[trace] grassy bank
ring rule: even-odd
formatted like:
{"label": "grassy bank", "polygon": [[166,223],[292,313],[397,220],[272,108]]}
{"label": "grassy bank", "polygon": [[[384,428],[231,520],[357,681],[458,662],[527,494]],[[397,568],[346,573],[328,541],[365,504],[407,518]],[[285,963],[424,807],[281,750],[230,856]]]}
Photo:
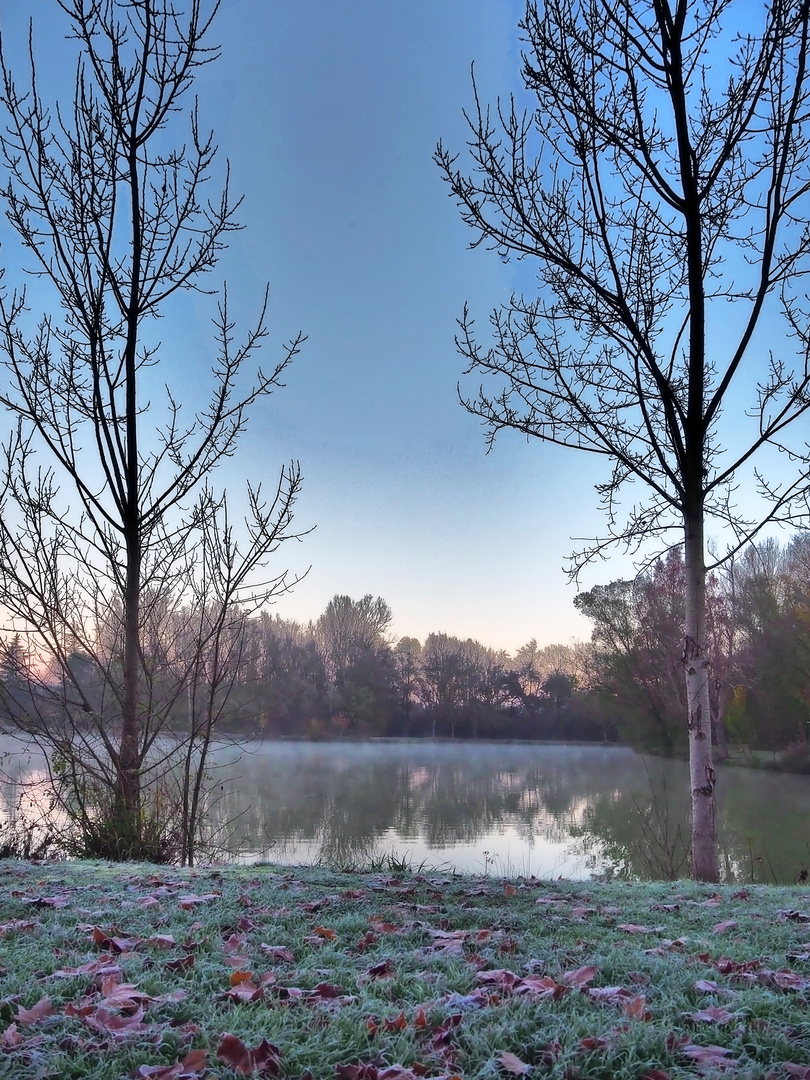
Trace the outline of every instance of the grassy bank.
{"label": "grassy bank", "polygon": [[3,862],[0,866],[0,1077],[185,1078],[253,1076],[353,1080],[412,1080],[416,1077],[668,1078],[705,1076],[810,1077],[810,893],[799,887],[716,888],[689,883],[617,884],[520,881],[428,875],[355,874],[273,867],[188,871],[140,866]]}

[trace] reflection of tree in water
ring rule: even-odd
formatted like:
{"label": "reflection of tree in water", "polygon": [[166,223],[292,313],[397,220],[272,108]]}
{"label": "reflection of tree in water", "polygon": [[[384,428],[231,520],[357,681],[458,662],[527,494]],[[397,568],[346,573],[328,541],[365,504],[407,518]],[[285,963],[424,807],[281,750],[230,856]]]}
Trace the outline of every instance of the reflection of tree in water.
{"label": "reflection of tree in water", "polygon": [[[680,761],[648,758],[648,775],[640,769],[617,785],[613,795],[597,797],[589,804],[578,846],[591,869],[604,869],[623,877],[669,876],[662,870],[669,862],[682,877],[688,873],[689,800],[687,764]],[[789,883],[795,880],[800,870],[810,867],[810,835],[797,823],[810,820],[810,785],[807,778],[725,766],[720,772],[718,787],[718,829],[721,872],[727,881]]]}
{"label": "reflection of tree in water", "polygon": [[340,864],[359,860],[392,835],[404,842],[422,841],[430,850],[483,843],[486,837],[510,829],[529,846],[539,839],[564,844],[594,790],[615,785],[611,775],[621,759],[633,757],[627,750],[526,745],[460,747],[449,744],[266,744],[238,763],[239,781],[228,787],[217,813],[238,820],[238,831],[243,847],[257,852],[276,842],[275,855],[282,844],[318,843],[320,857]]}
{"label": "reflection of tree in water", "polygon": [[[428,850],[450,849],[440,857],[453,862],[452,847],[465,845],[492,850],[500,833],[529,848],[546,843],[576,848],[585,869],[643,877],[650,875],[649,840],[640,823],[655,824],[666,807],[671,833],[688,819],[688,776],[685,762],[642,757],[622,748],[572,747],[533,744],[457,745],[450,743],[269,743],[252,745],[246,754],[237,747],[221,749],[213,776],[216,784],[210,815],[229,837],[229,848],[282,860],[297,858],[296,847],[307,847],[301,857],[322,859],[340,865],[362,864],[371,853],[419,845]],[[789,882],[810,865],[810,836],[803,827],[810,818],[810,780],[804,777],[724,767],[718,784],[721,860],[727,879]],[[0,737],[0,753],[8,751],[0,778],[0,820],[10,818],[42,768],[42,760],[19,751],[19,744]]]}

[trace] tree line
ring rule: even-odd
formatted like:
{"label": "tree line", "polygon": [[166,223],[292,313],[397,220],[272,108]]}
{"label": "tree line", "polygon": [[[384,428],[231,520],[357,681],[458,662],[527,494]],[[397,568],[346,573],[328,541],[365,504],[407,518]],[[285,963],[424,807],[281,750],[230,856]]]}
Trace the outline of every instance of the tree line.
{"label": "tree line", "polygon": [[[230,612],[227,650],[220,637],[203,650],[188,626],[189,611],[168,605],[151,643],[154,696],[171,704],[165,732],[178,734],[199,729],[199,701],[210,701],[211,734],[253,738],[407,737],[616,741],[659,754],[683,756],[688,750],[683,715],[685,689],[681,657],[686,580],[682,550],[677,547],[635,578],[615,580],[580,593],[574,603],[592,624],[591,641],[540,647],[534,638],[512,654],[437,631],[420,639],[391,636],[392,610],[382,597],[335,595],[317,620],[304,623],[263,612],[250,616],[240,610]],[[785,767],[806,768],[810,736],[810,536],[801,534],[785,545],[772,538],[751,546],[707,581],[707,614],[712,734],[721,761],[731,750],[765,750],[781,754]],[[32,687],[19,639],[11,639],[0,664],[6,725],[34,711],[48,719],[46,702],[32,709]],[[105,699],[96,656],[76,650],[68,658],[81,700],[92,703],[93,715],[115,722],[115,704]],[[201,670],[193,693],[187,687],[186,670],[192,654]],[[53,706],[49,722],[58,725]]]}
{"label": "tree line", "polygon": [[[305,624],[263,612],[250,617],[237,609],[230,615],[227,651],[219,637],[204,647],[188,631],[188,612],[179,605],[168,606],[151,646],[152,694],[167,705],[164,734],[180,735],[199,726],[196,698],[207,701],[212,733],[252,738],[402,737],[596,739],[614,738],[614,727],[605,728],[583,689],[584,653],[582,646],[552,645],[541,649],[533,638],[512,656],[473,640],[435,632],[420,641],[413,637],[391,637],[392,611],[382,598],[335,595],[317,620]],[[5,719],[25,725],[32,714],[40,715],[43,724],[56,724],[56,706],[48,708],[43,690],[32,683],[19,638],[11,640],[0,662]],[[98,719],[115,724],[117,703],[105,697],[105,681],[99,674],[97,650],[90,653],[75,649],[68,658],[81,700],[91,702],[92,711],[83,727],[92,727]],[[188,690],[186,670],[192,654],[200,670],[193,694]]]}

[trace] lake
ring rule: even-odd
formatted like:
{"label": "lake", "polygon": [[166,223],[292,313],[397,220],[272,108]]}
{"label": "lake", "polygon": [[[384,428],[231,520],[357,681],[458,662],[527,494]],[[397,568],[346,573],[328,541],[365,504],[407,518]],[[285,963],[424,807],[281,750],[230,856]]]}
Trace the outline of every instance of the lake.
{"label": "lake", "polygon": [[[595,876],[669,877],[688,874],[688,774],[685,762],[641,756],[628,748],[584,745],[409,741],[339,742],[322,743],[272,742],[246,744],[244,752],[228,746],[218,750],[212,814],[228,852],[242,861],[264,860],[291,864],[324,861],[341,866],[362,866],[384,857],[465,872],[583,879]],[[719,829],[722,873],[728,881],[792,882],[810,863],[810,778],[723,766],[718,771]],[[7,807],[19,796],[21,782],[35,778],[42,761],[15,752],[4,761],[10,779],[0,790]],[[0,753],[15,749],[13,741],[0,736]]]}

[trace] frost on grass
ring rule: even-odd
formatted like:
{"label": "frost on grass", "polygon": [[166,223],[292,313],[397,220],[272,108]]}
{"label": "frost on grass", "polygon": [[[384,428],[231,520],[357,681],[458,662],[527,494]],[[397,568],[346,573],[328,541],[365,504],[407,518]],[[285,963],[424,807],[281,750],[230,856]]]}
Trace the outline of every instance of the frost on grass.
{"label": "frost on grass", "polygon": [[0,1008],[0,1076],[63,1075],[98,1080],[137,1076],[181,1080],[241,1076],[353,1080],[397,1080],[525,1076],[662,1080],[719,1075],[810,1078],[810,1038],[804,1016],[810,984],[810,898],[799,888],[711,889],[690,883],[639,885],[496,880],[422,875],[362,874],[241,868],[187,872],[80,864],[41,865],[0,863],[0,964],[5,981]]}

